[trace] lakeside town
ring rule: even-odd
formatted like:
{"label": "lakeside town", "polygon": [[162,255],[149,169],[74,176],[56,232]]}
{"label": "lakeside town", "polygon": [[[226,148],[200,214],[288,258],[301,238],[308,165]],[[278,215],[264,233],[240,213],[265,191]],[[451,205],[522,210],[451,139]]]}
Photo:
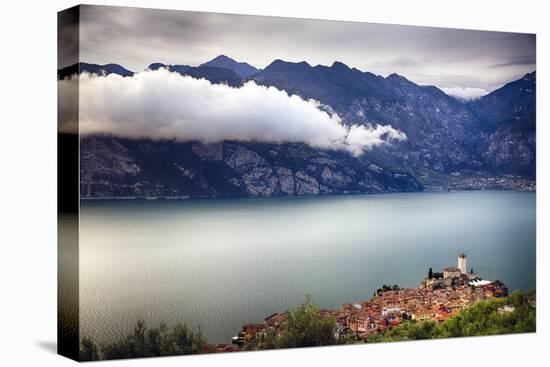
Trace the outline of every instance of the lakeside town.
{"label": "lakeside town", "polygon": [[536,290],[516,291],[509,295],[507,287],[499,280],[490,281],[483,279],[467,266],[467,256],[463,253],[458,255],[457,266],[447,267],[438,272],[429,267],[426,276],[416,288],[402,288],[397,285],[384,285],[375,291],[371,299],[355,303],[347,303],[336,309],[319,309],[307,296],[305,301],[295,309],[273,314],[265,318],[262,323],[243,325],[241,331],[228,343],[210,344],[199,329],[195,330],[184,323],[177,323],[171,326],[162,323],[157,327],[147,325],[143,320],[138,321],[132,332],[110,344],[98,344],[88,336],[81,338],[79,355],[80,361],[207,353],[222,353],[271,349],[412,340],[467,336],[536,332]]}
{"label": "lakeside town", "polygon": [[504,175],[497,177],[492,177],[478,176],[474,175],[470,176],[464,175],[459,172],[453,172],[446,177],[444,183],[422,177],[424,189],[427,192],[465,191],[478,190],[484,191],[499,190],[508,190],[522,192],[536,192],[536,181],[532,179],[519,176],[509,175]]}
{"label": "lakeside town", "polygon": [[[427,275],[416,288],[401,288],[397,285],[385,285],[378,289],[370,300],[344,304],[338,309],[319,309],[320,318],[327,320],[332,319],[336,321],[335,330],[335,338],[354,336],[367,342],[371,336],[379,334],[408,320],[416,320],[421,321],[430,320],[438,323],[442,323],[478,301],[504,297],[508,297],[508,289],[500,280],[491,281],[482,279],[471,269],[467,270],[467,256],[463,253],[458,255],[457,266],[446,267],[440,272],[435,272],[430,268]],[[232,344],[218,345],[219,351],[238,351],[254,344],[269,333],[278,333],[288,317],[288,312],[273,314],[265,318],[263,323],[243,325],[241,331],[232,340]],[[507,313],[514,312],[514,306],[506,305],[498,309],[498,313]]]}

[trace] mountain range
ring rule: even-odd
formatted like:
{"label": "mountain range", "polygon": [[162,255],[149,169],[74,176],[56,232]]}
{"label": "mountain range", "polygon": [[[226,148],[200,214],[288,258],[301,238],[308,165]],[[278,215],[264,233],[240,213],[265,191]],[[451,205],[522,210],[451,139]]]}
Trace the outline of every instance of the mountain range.
{"label": "mountain range", "polygon": [[[232,141],[215,143],[133,140],[102,136],[84,137],[81,141],[81,197],[136,197],[159,196],[203,197],[296,195],[466,189],[502,189],[531,190],[535,188],[536,139],[536,72],[532,72],[476,100],[465,102],[448,95],[435,86],[421,86],[397,74],[384,77],[350,67],[338,61],[329,66],[312,66],[305,62],[294,63],[277,59],[262,70],[222,55],[199,66],[151,64],[148,69],[164,68],[181,74],[238,87],[251,80],[260,85],[272,86],[307,99],[315,99],[338,113],[346,125],[389,124],[407,134],[407,140],[378,147],[367,152],[360,157],[353,157],[346,153],[316,149],[304,144],[247,143]],[[117,64],[100,65],[79,63],[57,71],[59,79],[82,72],[106,75],[112,73],[132,78],[133,72]]]}

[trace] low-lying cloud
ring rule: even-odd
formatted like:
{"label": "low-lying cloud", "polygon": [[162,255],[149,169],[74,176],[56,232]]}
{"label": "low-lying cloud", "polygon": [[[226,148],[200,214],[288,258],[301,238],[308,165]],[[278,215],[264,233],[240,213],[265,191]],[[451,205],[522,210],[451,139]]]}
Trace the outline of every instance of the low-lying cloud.
{"label": "low-lying cloud", "polygon": [[[365,151],[394,140],[400,141],[406,139],[405,134],[388,125],[364,126],[355,125],[345,126],[337,114],[329,112],[317,101],[303,99],[272,87],[260,86],[251,81],[239,88],[235,88],[162,70],[145,71],[126,78],[112,74],[108,76],[81,75],[79,81],[79,119],[81,135],[109,135],[126,138],[186,141],[195,140],[208,143],[230,140],[278,143],[295,143],[302,142],[317,148],[346,151],[355,156],[359,156]],[[69,85],[77,79],[59,80],[61,91],[70,89]],[[70,126],[75,121],[64,121],[62,125]]]}
{"label": "low-lying cloud", "polygon": [[470,101],[478,99],[488,94],[487,90],[480,88],[473,88],[451,87],[441,88],[447,95],[457,98],[464,101]]}

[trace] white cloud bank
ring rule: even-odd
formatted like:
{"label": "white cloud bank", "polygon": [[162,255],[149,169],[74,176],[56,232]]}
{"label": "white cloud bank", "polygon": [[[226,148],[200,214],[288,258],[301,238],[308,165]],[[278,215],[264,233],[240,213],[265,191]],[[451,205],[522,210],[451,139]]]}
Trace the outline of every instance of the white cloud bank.
{"label": "white cloud bank", "polygon": [[465,101],[469,101],[481,98],[481,97],[490,93],[486,90],[481,88],[474,88],[452,87],[446,88],[439,88],[442,90],[448,95]]}
{"label": "white cloud bank", "polygon": [[[79,114],[81,135],[104,134],[127,138],[167,139],[181,141],[197,140],[208,143],[226,140],[253,141],[277,143],[292,142],[302,142],[317,148],[346,151],[355,156],[359,156],[365,151],[394,140],[406,140],[405,134],[387,125],[368,127],[355,125],[348,127],[344,125],[338,115],[321,110],[321,104],[313,100],[305,100],[298,96],[288,94],[273,87],[266,87],[250,82],[239,88],[235,88],[162,70],[145,71],[126,78],[112,74],[108,76],[94,76],[83,73],[80,77],[79,93],[80,107]],[[64,90],[70,91],[69,85],[77,80],[59,80],[62,99]],[[65,121],[64,125],[68,126],[75,121]]]}

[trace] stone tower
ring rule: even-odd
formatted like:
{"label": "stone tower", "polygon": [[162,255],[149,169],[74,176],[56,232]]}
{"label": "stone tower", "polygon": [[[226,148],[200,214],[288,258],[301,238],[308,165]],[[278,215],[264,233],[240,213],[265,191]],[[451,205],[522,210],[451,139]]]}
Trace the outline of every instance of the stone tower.
{"label": "stone tower", "polygon": [[464,274],[468,273],[467,272],[467,256],[463,253],[461,253],[458,257],[458,268],[459,268],[461,273]]}

